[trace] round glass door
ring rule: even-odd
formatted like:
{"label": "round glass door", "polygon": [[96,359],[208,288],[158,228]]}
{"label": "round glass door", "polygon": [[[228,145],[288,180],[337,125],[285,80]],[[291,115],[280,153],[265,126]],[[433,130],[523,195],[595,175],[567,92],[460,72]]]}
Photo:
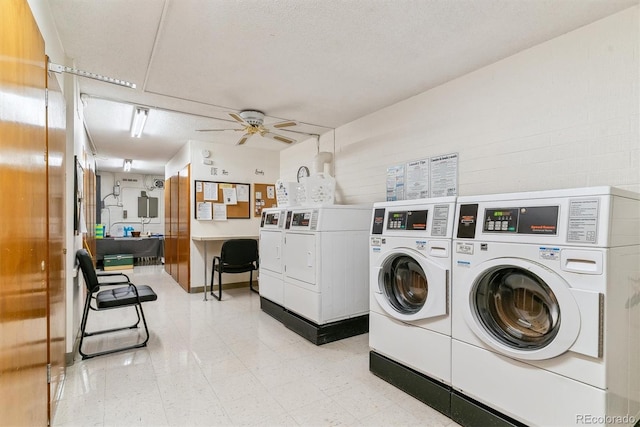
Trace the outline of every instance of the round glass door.
{"label": "round glass door", "polygon": [[547,346],[556,336],[560,328],[561,319],[559,305],[555,295],[548,285],[538,276],[530,271],[516,266],[499,266],[488,270],[478,277],[475,283],[472,298],[477,317],[486,331],[490,333],[495,339],[509,347],[521,350],[535,350]]}
{"label": "round glass door", "polygon": [[424,271],[418,262],[412,257],[405,255],[398,255],[387,260],[382,267],[381,284],[381,290],[385,295],[392,307],[399,312],[405,314],[412,314],[417,312],[422,309],[427,299],[428,291],[428,282]]}

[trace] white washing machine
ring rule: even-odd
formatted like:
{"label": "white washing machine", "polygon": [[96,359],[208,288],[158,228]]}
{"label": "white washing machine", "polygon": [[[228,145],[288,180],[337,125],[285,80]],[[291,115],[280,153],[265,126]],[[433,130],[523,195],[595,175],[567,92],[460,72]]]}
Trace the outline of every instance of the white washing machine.
{"label": "white washing machine", "polygon": [[640,195],[608,187],[586,188],[458,198],[454,240],[452,297],[452,418],[464,426],[480,416],[506,417],[530,425],[633,425],[640,417],[640,263]]}
{"label": "white washing machine", "polygon": [[451,267],[451,250],[455,205],[455,196],[438,199],[424,199],[374,203],[369,253],[370,261],[370,345],[371,349],[446,384],[450,384],[450,345],[451,327],[449,298]]}
{"label": "white washing machine", "polygon": [[[451,249],[456,197],[374,203],[369,250],[370,268],[369,280],[371,289],[369,339],[371,351],[370,360],[370,371],[448,415],[449,407],[449,385],[451,381],[451,346],[450,283],[452,260]],[[413,369],[428,378],[413,374],[402,367]]]}
{"label": "white washing machine", "polygon": [[282,252],[284,235],[284,225],[286,217],[286,210],[282,208],[264,208],[262,212],[259,235],[260,236],[259,243],[260,263],[259,268],[259,290],[261,296],[282,305],[284,301],[283,268]]}
{"label": "white washing machine", "polygon": [[371,205],[329,205],[310,207],[292,207],[287,210],[282,247],[282,301],[261,299],[261,307],[267,313],[280,320],[288,327],[316,344],[320,344],[368,332],[369,297],[367,244]]}

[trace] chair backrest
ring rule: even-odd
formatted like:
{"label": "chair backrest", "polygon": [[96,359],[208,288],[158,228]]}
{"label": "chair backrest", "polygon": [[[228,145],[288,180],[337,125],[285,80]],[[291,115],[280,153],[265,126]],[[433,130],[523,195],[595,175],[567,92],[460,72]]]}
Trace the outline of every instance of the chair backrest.
{"label": "chair backrest", "polygon": [[100,286],[98,280],[93,261],[86,249],[81,249],[76,252],[76,257],[84,278],[85,283],[89,292],[92,293],[98,291]]}
{"label": "chair backrest", "polygon": [[253,239],[230,239],[232,240],[227,240],[222,244],[220,259],[223,264],[234,265],[244,265],[259,261],[259,257],[257,240]]}

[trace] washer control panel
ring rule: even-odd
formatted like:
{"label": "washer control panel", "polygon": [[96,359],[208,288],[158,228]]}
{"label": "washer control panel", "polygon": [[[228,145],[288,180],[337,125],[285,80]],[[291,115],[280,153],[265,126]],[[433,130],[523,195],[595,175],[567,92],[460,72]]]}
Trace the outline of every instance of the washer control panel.
{"label": "washer control panel", "polygon": [[485,209],[483,228],[483,232],[489,232],[527,234],[535,234],[556,235],[558,222],[559,206],[535,206],[533,207],[489,208]]}
{"label": "washer control panel", "polygon": [[427,220],[428,210],[408,210],[406,211],[390,211],[387,220],[387,230],[421,230],[423,231],[427,229]]}
{"label": "washer control panel", "polygon": [[517,209],[486,209],[485,214],[484,231],[512,232],[516,232],[518,214],[517,216]]}

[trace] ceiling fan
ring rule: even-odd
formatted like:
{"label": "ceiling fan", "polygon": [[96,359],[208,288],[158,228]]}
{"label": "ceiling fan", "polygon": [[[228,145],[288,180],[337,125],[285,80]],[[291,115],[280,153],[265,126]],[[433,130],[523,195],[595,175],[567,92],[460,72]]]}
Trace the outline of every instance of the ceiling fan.
{"label": "ceiling fan", "polygon": [[[231,130],[238,131],[244,131],[243,135],[237,143],[237,145],[242,145],[253,135],[257,134],[281,142],[290,144],[296,141],[280,134],[275,133],[269,128],[263,126],[264,117],[264,113],[254,110],[244,110],[238,113],[228,113],[231,117],[242,125],[242,128],[220,129],[198,129],[197,131],[202,132],[225,131]],[[297,123],[293,121],[283,121],[269,126],[273,128],[280,129],[295,126]]]}

